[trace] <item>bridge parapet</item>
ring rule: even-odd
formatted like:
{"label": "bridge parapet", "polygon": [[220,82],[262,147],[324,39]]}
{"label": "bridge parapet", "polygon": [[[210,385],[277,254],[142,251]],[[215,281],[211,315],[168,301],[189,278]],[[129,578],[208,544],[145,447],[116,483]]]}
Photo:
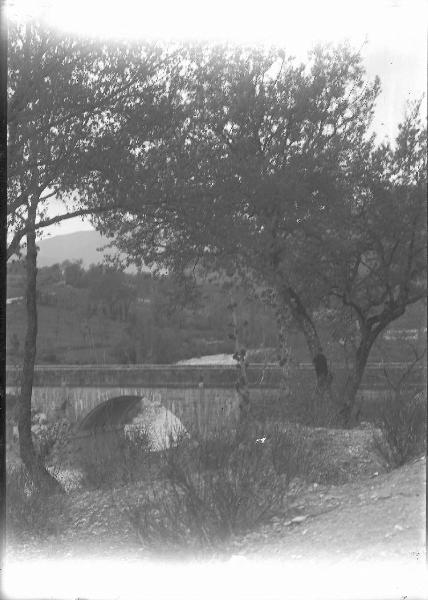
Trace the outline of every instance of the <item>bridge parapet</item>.
{"label": "bridge parapet", "polygon": [[[236,367],[227,365],[70,365],[39,365],[35,367],[34,387],[56,387],[60,386],[73,387],[123,387],[138,386],[158,388],[162,387],[183,388],[203,386],[207,388],[234,388],[236,380]],[[250,364],[247,370],[250,387],[263,388],[280,388],[283,376],[281,368],[274,364]],[[384,365],[380,363],[371,363],[366,368],[363,387],[385,387],[383,367],[387,367],[389,373],[393,376],[403,372],[406,367],[406,363],[391,363]],[[294,370],[294,377],[314,378],[312,363],[300,363]],[[6,380],[8,386],[16,386],[21,371],[15,367],[8,366]],[[411,373],[411,382],[418,383],[425,380],[427,370],[420,366]],[[339,378],[345,374],[345,365],[334,365],[334,372]]]}
{"label": "bridge parapet", "polygon": [[[219,426],[236,418],[238,411],[238,398],[235,390],[236,370],[235,366],[143,365],[132,366],[112,365],[60,365],[38,365],[35,371],[32,405],[46,414],[49,420],[55,420],[64,415],[72,422],[78,421],[98,405],[113,397],[136,394],[149,400],[158,394],[163,405],[174,413],[187,427],[196,425],[198,429],[213,421]],[[281,386],[282,370],[276,365],[250,365],[248,372],[252,398],[256,401],[269,402],[282,398]],[[379,395],[385,388],[385,381],[380,365],[372,365],[367,368],[362,390],[367,397]],[[297,378],[302,394],[311,389],[315,381],[312,366],[304,363],[294,370],[293,377]],[[7,393],[19,392],[19,370],[7,367]],[[426,370],[421,368],[412,373],[412,385],[416,388],[425,388]],[[398,375],[405,367],[397,363],[388,365],[389,372]],[[345,370],[339,366],[335,371],[337,379],[344,376]]]}

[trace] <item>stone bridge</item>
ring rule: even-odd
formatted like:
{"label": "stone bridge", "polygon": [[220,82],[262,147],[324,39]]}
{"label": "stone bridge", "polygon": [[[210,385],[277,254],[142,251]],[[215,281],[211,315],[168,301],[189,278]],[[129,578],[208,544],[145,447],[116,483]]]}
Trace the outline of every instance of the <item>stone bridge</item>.
{"label": "stone bridge", "polygon": [[[180,419],[186,427],[204,428],[210,423],[220,425],[236,418],[238,410],[238,400],[235,388],[236,370],[235,366],[143,365],[124,366],[120,365],[38,365],[35,371],[32,405],[46,414],[52,421],[64,416],[72,422],[78,422],[98,405],[111,398],[124,395],[139,395],[160,402]],[[249,385],[252,397],[255,401],[270,402],[280,398],[282,374],[278,366],[255,364],[248,367]],[[367,368],[361,392],[368,400],[374,394],[378,396],[385,390],[385,382],[381,375],[381,365],[371,364]],[[297,365],[293,376],[298,378],[303,390],[313,389],[314,381],[313,369],[310,363]],[[7,367],[7,393],[12,394],[19,391],[20,369]],[[422,387],[425,377],[421,368],[413,377],[415,387]],[[345,367],[338,365],[334,369],[338,377],[343,376]],[[397,372],[402,371],[403,365],[397,364],[388,366]]]}

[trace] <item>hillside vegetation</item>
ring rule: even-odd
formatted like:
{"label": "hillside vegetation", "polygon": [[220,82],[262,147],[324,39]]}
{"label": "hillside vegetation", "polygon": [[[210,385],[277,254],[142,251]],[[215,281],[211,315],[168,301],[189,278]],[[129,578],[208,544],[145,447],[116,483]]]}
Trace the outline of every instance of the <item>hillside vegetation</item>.
{"label": "hillside vegetation", "polygon": [[[84,269],[81,262],[67,262],[39,269],[38,284],[39,333],[37,359],[38,364],[97,364],[170,363],[199,356],[233,352],[233,342],[230,338],[230,318],[227,307],[227,298],[220,285],[206,282],[186,287],[171,277],[158,278],[148,273],[130,274],[116,268],[97,265]],[[249,349],[252,362],[277,361],[277,333],[273,312],[255,299],[247,299],[242,289],[239,295],[240,319],[245,322],[244,341]],[[410,347],[423,343],[424,306],[414,306],[387,331],[372,352],[371,361],[408,361]],[[19,364],[22,354],[25,331],[24,292],[24,276],[22,263],[16,262],[9,266],[7,286],[7,297],[15,300],[7,306],[7,355],[9,363]],[[311,361],[302,335],[290,329],[290,344],[295,362]],[[329,333],[329,326],[327,321],[321,333],[336,362],[343,362],[345,357],[341,343]]]}

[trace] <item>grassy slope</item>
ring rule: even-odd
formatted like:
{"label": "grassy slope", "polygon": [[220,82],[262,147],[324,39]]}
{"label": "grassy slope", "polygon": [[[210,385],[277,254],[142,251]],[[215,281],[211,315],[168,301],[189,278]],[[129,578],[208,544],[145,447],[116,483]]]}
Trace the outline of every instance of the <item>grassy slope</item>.
{"label": "grassy slope", "polygon": [[[350,560],[392,558],[408,559],[423,549],[425,466],[425,459],[421,459],[389,472],[373,448],[371,441],[372,432],[357,429],[349,431],[312,430],[326,442],[325,467],[332,480],[304,484],[296,497],[291,489],[286,507],[273,519],[245,534],[235,536],[219,549],[217,556],[229,556],[236,553],[255,558],[313,559]],[[109,490],[76,490],[66,497],[64,514],[58,532],[46,542],[36,539],[14,540],[10,532],[9,553],[16,558],[60,558],[64,555],[83,558],[90,556],[147,558],[147,552],[142,545],[121,506],[138,502],[150,489],[149,480],[117,486]],[[303,515],[305,519],[302,524],[290,524],[290,519]]]}
{"label": "grassy slope", "polygon": [[[41,363],[110,363],[115,362],[111,351],[126,334],[127,323],[116,321],[99,314],[89,317],[87,313],[87,290],[74,288],[70,286],[54,284],[43,289],[43,293],[56,295],[59,301],[57,306],[39,304],[39,331],[37,361]],[[194,347],[191,340],[200,340],[207,350],[202,354],[213,354],[226,351],[209,345],[210,340],[219,340],[220,332],[210,328],[208,314],[205,328],[200,327],[206,322],[204,318],[192,329],[187,322],[184,334],[182,347],[183,355],[178,358],[188,358],[194,355],[188,349]],[[392,340],[380,338],[370,356],[370,361],[405,361],[412,357],[411,347],[415,342]],[[7,306],[7,350],[10,350],[11,336],[16,334],[22,351],[25,333],[25,305],[21,302]],[[412,306],[405,315],[393,323],[390,329],[417,329],[426,323],[424,306]],[[303,338],[300,334],[291,332],[289,340],[295,362],[311,361]],[[343,361],[343,352],[340,346],[330,339],[326,328],[319,328],[329,358],[334,361]],[[8,298],[22,296],[24,292],[22,278],[18,275],[8,275]],[[275,360],[275,351],[266,354],[260,351],[255,361]],[[424,339],[420,336],[417,344],[422,345]],[[187,351],[184,340],[188,340]],[[224,335],[224,343],[228,341]]]}
{"label": "grassy slope", "polygon": [[[60,306],[53,306],[39,305],[38,313],[39,323],[39,333],[37,351],[37,362],[86,363],[111,362],[109,351],[123,335],[124,324],[101,315],[88,316],[85,311],[84,294],[79,290],[71,289],[76,299],[75,308],[67,308]],[[7,342],[9,347],[11,334],[17,334],[22,349],[25,333],[25,308],[23,302],[7,306]],[[74,301],[70,292],[70,302]]]}

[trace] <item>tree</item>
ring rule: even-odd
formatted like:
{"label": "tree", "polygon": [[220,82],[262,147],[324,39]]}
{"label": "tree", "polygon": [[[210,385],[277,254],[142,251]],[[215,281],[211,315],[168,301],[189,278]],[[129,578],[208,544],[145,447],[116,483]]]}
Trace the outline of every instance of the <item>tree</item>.
{"label": "tree", "polygon": [[91,307],[97,310],[100,307],[104,307],[110,318],[125,321],[126,322],[131,304],[136,299],[136,287],[127,275],[120,268],[103,265],[92,265],[84,277],[87,282],[89,293],[89,302]]}
{"label": "tree", "polygon": [[324,393],[331,379],[323,349],[311,317],[311,311],[319,300],[310,293],[306,294],[309,303],[305,306],[292,285],[289,269],[289,251],[293,249],[293,238],[301,234],[302,223],[308,214],[319,214],[335,189],[334,183],[343,164],[349,164],[356,152],[363,152],[364,140],[379,82],[368,85],[364,80],[359,56],[345,47],[334,50],[316,49],[308,65],[296,64],[282,52],[217,47],[213,49],[193,48],[190,52],[190,66],[183,75],[187,82],[187,117],[170,148],[164,170],[172,184],[165,191],[166,200],[137,224],[127,219],[107,220],[109,231],[116,231],[120,243],[135,260],[142,256],[149,262],[160,262],[173,268],[188,266],[191,261],[202,260],[213,266],[220,260],[236,271],[269,302],[275,305],[282,342],[281,362],[286,368],[289,361],[286,327],[291,315],[305,335],[316,368],[319,387]]}
{"label": "tree", "polygon": [[[45,227],[76,216],[91,215],[114,209],[118,202],[126,209],[128,198],[122,180],[129,167],[127,157],[132,151],[132,145],[120,147],[116,142],[115,133],[120,125],[124,131],[129,115],[137,104],[139,115],[147,124],[140,123],[139,134],[154,142],[163,132],[161,125],[167,104],[165,88],[166,59],[164,50],[154,45],[115,43],[108,44],[58,35],[40,24],[28,23],[24,26],[11,23],[9,45],[8,122],[8,227],[9,233],[8,258],[21,251],[21,244],[25,241],[27,327],[23,364],[19,423],[20,455],[36,482],[56,487],[36,456],[31,437],[31,399],[36,352],[37,326],[36,286],[37,270],[37,234]],[[60,208],[51,207],[54,198]]]}
{"label": "tree", "polygon": [[62,267],[64,275],[64,280],[66,284],[75,287],[83,287],[85,278],[85,272],[83,268],[83,260],[75,261],[71,262],[67,260],[62,263]]}
{"label": "tree", "polygon": [[316,285],[324,290],[323,303],[328,308],[334,308],[333,316],[345,318],[353,331],[353,349],[350,368],[343,392],[343,416],[346,423],[354,423],[359,408],[355,401],[371,349],[377,338],[390,323],[404,314],[407,307],[427,297],[426,273],[426,128],[420,118],[420,102],[409,107],[409,111],[399,129],[395,144],[384,143],[372,151],[363,169],[357,166],[340,200],[327,208],[315,232],[313,227],[307,228],[304,247],[299,247],[300,257],[316,266]]}
{"label": "tree", "polygon": [[[291,319],[303,333],[314,365],[318,399],[333,402],[331,387],[333,376],[317,327],[318,312],[323,306],[334,307],[336,316],[352,309],[364,334],[356,348],[355,365],[346,383],[342,421],[350,423],[356,394],[373,341],[386,325],[401,314],[407,305],[425,293],[423,284],[416,296],[409,290],[419,283],[424,266],[421,256],[424,242],[421,200],[424,188],[422,159],[425,141],[423,128],[413,119],[402,125],[396,148],[375,145],[375,138],[369,132],[380,81],[366,82],[360,55],[346,46],[335,48],[316,48],[305,65],[297,65],[282,52],[240,48],[190,48],[183,76],[186,82],[185,118],[168,147],[167,161],[158,167],[165,183],[156,209],[140,211],[143,218],[136,222],[128,218],[103,219],[105,231],[116,234],[116,242],[134,260],[181,269],[200,263],[213,270],[226,264],[275,309],[283,346],[281,363],[288,365],[287,330]],[[371,301],[374,282],[378,287],[378,295]],[[407,263],[398,250],[407,248]],[[362,268],[372,274],[364,279]],[[402,288],[401,295],[389,290]],[[373,314],[376,306],[382,316]]]}

